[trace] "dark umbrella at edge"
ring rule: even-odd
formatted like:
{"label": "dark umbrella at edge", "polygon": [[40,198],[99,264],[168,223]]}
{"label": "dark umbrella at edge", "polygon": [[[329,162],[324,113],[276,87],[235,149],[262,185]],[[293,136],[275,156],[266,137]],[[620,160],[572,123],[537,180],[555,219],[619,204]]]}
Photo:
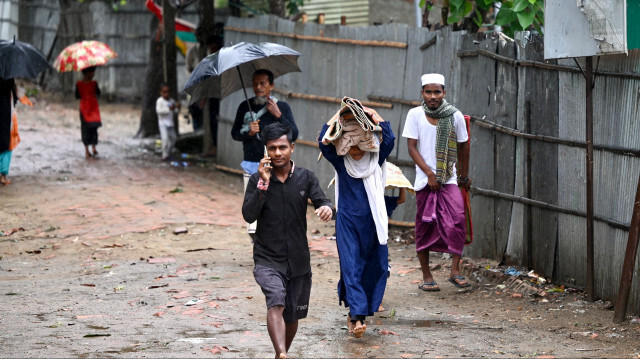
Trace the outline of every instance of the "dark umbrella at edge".
{"label": "dark umbrella at edge", "polygon": [[5,79],[14,78],[36,78],[40,72],[51,68],[43,54],[35,47],[28,43],[15,40],[15,35],[13,40],[0,40],[0,77]]}

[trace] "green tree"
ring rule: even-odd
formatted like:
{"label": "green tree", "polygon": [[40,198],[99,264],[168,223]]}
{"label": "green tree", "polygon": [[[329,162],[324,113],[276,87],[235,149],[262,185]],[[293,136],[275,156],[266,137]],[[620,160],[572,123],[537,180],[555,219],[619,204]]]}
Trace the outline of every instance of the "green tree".
{"label": "green tree", "polygon": [[292,17],[300,13],[300,9],[304,4],[306,0],[229,0],[229,7],[233,16],[241,16],[242,12],[244,12],[255,15],[262,14],[272,14],[284,18]]}
{"label": "green tree", "polygon": [[[457,30],[467,30],[471,32],[477,32],[484,28],[489,28],[495,26],[500,26],[502,32],[511,37],[518,31],[529,30],[536,30],[541,34],[543,33],[544,13],[544,0],[504,0],[500,1],[488,0],[442,0],[438,2],[441,8],[443,23],[447,26],[451,26]],[[430,26],[427,20],[430,12],[434,9],[436,4],[432,1],[421,0],[421,7],[425,7],[425,14],[423,18],[423,26]]]}

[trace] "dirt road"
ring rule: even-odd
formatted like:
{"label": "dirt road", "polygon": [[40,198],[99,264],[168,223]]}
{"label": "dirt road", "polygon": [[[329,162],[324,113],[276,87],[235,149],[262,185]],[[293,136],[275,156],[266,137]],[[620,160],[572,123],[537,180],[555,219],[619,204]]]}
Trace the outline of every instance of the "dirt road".
{"label": "dirt road", "polygon": [[[144,145],[150,142],[131,139],[138,126],[139,111],[132,105],[101,104],[103,123],[98,159],[85,159],[80,137],[76,103],[58,104],[40,99],[32,109],[20,108],[21,145],[15,150],[10,176],[14,183],[0,190],[0,357],[270,357],[274,354],[266,330],[264,297],[253,279],[250,240],[245,233],[240,212],[242,182],[239,177],[192,163],[186,167],[174,167],[163,162]],[[351,338],[346,331],[346,310],[338,306],[336,287],[339,271],[332,226],[321,223],[308,212],[314,283],[309,318],[303,320],[289,355],[297,357],[638,357],[640,325],[631,321],[619,326],[612,324],[613,312],[600,304],[585,302],[580,292],[552,292],[543,297],[522,295],[479,275],[472,290],[461,292],[446,281],[449,261],[432,254],[432,264],[441,267],[433,272],[443,291],[432,294],[418,290],[419,267],[410,235],[394,232],[390,245],[392,272],[383,303],[385,309],[369,320],[369,328],[363,339]],[[470,266],[494,268],[494,262],[470,259]],[[188,233],[173,234],[183,226]]]}

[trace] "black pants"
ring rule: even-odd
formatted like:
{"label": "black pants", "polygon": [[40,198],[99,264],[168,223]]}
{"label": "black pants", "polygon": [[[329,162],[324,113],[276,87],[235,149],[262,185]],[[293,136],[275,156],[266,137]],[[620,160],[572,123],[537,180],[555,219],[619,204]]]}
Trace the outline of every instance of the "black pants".
{"label": "black pants", "polygon": [[98,128],[102,126],[100,122],[94,123],[85,122],[81,114],[81,135],[82,141],[85,146],[94,145],[98,145]]}

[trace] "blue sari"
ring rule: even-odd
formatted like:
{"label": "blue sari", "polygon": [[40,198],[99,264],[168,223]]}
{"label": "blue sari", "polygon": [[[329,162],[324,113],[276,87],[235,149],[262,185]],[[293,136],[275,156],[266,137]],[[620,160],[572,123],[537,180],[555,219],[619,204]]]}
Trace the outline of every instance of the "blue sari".
{"label": "blue sari", "polygon": [[[378,240],[374,220],[368,203],[366,190],[362,179],[352,177],[347,173],[344,161],[344,156],[338,156],[334,144],[324,145],[320,141],[319,145],[324,157],[332,164],[336,171],[340,189],[336,219],[336,241],[338,250],[340,266],[340,279],[338,285],[339,303],[349,308],[351,317],[360,316],[371,316],[378,310],[383,298],[387,280],[388,262],[388,249],[386,245],[381,245]],[[384,162],[394,147],[395,137],[388,122],[381,122],[383,139],[380,145],[379,160],[379,166]],[[325,124],[319,136],[320,140],[329,127]]]}

